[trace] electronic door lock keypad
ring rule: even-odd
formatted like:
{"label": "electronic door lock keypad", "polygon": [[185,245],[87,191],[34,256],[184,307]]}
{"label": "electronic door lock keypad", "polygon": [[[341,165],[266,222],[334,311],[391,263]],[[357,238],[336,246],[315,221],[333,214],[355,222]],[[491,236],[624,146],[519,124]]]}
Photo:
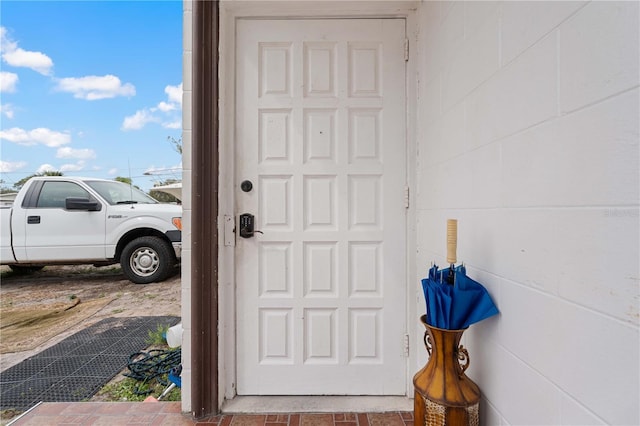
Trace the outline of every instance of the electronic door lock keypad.
{"label": "electronic door lock keypad", "polygon": [[262,231],[256,230],[254,229],[255,219],[254,215],[249,213],[245,213],[240,215],[239,220],[239,233],[240,237],[245,238],[249,238],[253,237],[256,232],[262,234]]}

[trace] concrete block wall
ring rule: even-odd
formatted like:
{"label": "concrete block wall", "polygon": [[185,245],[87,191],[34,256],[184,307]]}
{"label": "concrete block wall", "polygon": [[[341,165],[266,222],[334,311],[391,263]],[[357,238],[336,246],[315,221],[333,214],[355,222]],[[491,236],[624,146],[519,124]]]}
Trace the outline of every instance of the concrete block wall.
{"label": "concrete block wall", "polygon": [[[432,261],[445,266],[447,218],[458,218],[458,260],[466,263],[468,275],[487,286],[502,313],[470,327],[464,338],[472,359],[468,373],[482,389],[481,423],[488,425],[640,424],[640,341],[639,336],[640,272],[639,29],[639,2],[439,2],[423,1],[418,10],[419,89],[417,143],[417,260],[416,295],[419,313],[425,310],[420,281]],[[418,369],[426,360],[426,354],[418,353]]]}
{"label": "concrete block wall", "polygon": [[193,37],[192,33],[193,27],[193,0],[183,0],[183,88],[182,145],[183,187],[182,196],[183,216],[182,220],[183,226],[182,239],[183,247],[182,251],[181,286],[181,305],[183,333],[182,350],[182,363],[183,369],[181,375],[182,380],[185,385],[181,387],[181,397],[182,411],[187,413],[191,412],[191,378],[193,373],[191,366],[191,333],[192,329],[191,318],[191,243],[192,239],[191,230],[192,207],[191,190],[191,180],[193,160],[192,155],[192,109],[193,81],[192,77]]}

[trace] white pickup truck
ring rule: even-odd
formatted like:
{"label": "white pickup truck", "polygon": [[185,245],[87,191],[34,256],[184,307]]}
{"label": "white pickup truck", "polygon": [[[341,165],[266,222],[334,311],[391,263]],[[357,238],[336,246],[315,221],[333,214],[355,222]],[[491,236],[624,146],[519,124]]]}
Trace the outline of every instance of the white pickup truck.
{"label": "white pickup truck", "polygon": [[0,264],[9,266],[14,270],[37,270],[45,265],[66,264],[90,264],[101,266],[119,263],[125,276],[134,283],[143,284],[164,280],[172,273],[181,255],[181,206],[159,203],[136,188],[120,182],[100,179],[57,176],[45,176],[31,178],[21,189],[12,205],[0,206]]}

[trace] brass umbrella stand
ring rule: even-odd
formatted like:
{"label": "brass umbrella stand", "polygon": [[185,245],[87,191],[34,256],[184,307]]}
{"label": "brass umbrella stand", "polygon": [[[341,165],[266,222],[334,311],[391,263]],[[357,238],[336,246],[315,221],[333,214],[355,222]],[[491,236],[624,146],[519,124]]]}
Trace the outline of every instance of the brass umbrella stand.
{"label": "brass umbrella stand", "polygon": [[464,330],[446,330],[429,326],[426,322],[426,316],[422,315],[421,320],[426,329],[424,340],[425,346],[429,355],[429,362],[414,377],[414,426],[428,426],[479,425],[479,412],[480,390],[476,383],[467,377],[465,372],[469,365],[469,356],[467,350],[459,344]]}

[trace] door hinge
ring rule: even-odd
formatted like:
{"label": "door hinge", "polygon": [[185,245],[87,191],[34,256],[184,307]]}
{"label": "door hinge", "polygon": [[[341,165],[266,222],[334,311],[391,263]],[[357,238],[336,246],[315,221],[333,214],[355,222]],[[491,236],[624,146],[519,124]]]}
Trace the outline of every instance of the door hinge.
{"label": "door hinge", "polygon": [[409,336],[410,335],[406,334],[404,336],[404,355],[405,357],[409,357],[410,351],[410,341]]}
{"label": "door hinge", "polygon": [[404,60],[407,61],[409,60],[409,39],[407,38],[405,38],[404,43]]}
{"label": "door hinge", "polygon": [[404,189],[404,202],[405,208],[409,208],[410,204],[410,191],[408,186],[407,185]]}

